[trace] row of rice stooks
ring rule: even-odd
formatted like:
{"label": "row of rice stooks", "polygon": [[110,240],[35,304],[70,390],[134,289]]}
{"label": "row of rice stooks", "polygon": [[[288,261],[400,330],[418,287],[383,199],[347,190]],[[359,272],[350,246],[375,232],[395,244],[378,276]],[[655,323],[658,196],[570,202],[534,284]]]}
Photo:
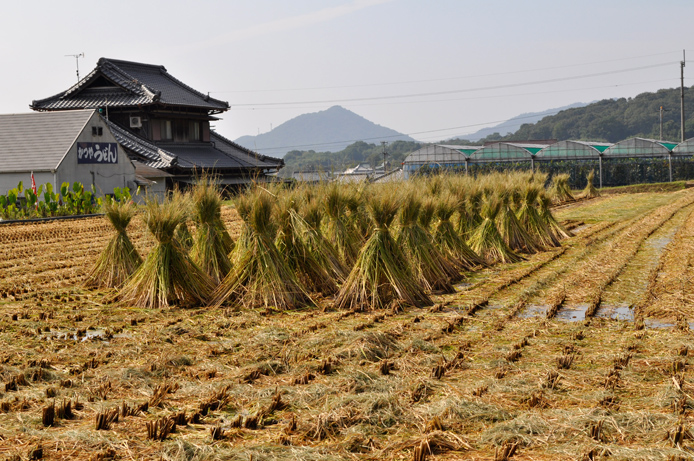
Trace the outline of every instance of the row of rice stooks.
{"label": "row of rice stooks", "polygon": [[[438,176],[401,183],[356,185],[326,184],[288,188],[280,185],[251,187],[233,200],[243,224],[242,233],[234,243],[221,218],[222,199],[212,180],[202,177],[189,194],[175,193],[163,201],[147,200],[142,217],[156,243],[143,261],[125,232],[138,207],[125,200],[106,203],[104,212],[116,231],[85,282],[93,288],[118,288],[118,300],[125,305],[157,309],[171,305],[237,305],[278,309],[292,309],[314,304],[316,296],[333,297],[335,309],[367,310],[388,307],[392,302],[420,307],[432,304],[430,294],[455,292],[453,284],[462,280],[466,272],[494,264],[521,261],[523,256],[556,247],[570,234],[555,219],[550,210],[552,195],[563,201],[571,197],[567,182],[560,177],[546,190],[547,175],[520,173],[478,177]],[[194,223],[194,234],[189,231],[188,222]]]}

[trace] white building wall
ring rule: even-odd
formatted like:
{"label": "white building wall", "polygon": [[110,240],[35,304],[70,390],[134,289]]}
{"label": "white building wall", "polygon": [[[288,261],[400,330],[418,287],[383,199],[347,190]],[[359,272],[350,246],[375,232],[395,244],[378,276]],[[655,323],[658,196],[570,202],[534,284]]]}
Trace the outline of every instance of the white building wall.
{"label": "white building wall", "polygon": [[[96,111],[75,141],[65,157],[57,168],[56,177],[58,189],[63,182],[79,182],[83,184],[86,190],[90,190],[92,185],[94,185],[97,195],[102,196],[106,194],[112,194],[115,187],[125,187],[130,186],[134,183],[135,175],[135,167],[119,144],[117,149],[118,159],[118,164],[94,164],[78,163],[77,144],[82,142],[99,143],[118,143]],[[92,131],[93,126],[102,128],[102,136],[93,136]]]}
{"label": "white building wall", "polygon": [[[9,173],[0,173],[0,195],[6,195],[9,190],[16,188],[19,182],[22,181],[24,188],[31,188],[31,172],[11,172]],[[42,184],[49,183],[54,183],[53,174],[49,172],[34,172],[34,176],[37,187]]]}

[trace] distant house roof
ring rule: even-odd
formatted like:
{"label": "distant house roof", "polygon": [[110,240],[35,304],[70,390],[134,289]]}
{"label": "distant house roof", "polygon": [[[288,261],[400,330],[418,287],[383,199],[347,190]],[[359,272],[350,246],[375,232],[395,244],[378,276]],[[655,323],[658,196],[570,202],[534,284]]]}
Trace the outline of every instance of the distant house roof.
{"label": "distant house roof", "polygon": [[229,103],[215,99],[192,88],[169,74],[164,66],[103,58],[100,58],[95,69],[68,90],[47,98],[33,101],[31,105],[32,109],[42,111],[95,108],[106,105],[113,107],[138,106],[155,104],[192,107],[217,113],[228,110]]}
{"label": "distant house roof", "polygon": [[51,171],[57,169],[63,159],[76,140],[78,136],[94,113],[94,110],[77,110],[75,111],[42,113],[38,112],[18,114],[6,114],[0,115],[0,172],[6,172]]}
{"label": "distant house roof", "polygon": [[387,182],[396,182],[404,180],[404,172],[402,166],[394,170],[376,177],[371,178],[371,181],[380,183]]}

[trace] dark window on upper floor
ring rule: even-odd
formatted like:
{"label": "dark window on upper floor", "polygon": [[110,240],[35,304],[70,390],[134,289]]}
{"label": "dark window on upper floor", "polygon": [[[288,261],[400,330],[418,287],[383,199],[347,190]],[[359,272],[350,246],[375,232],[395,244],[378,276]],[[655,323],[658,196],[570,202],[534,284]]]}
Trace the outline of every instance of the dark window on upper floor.
{"label": "dark window on upper floor", "polygon": [[194,142],[202,140],[202,129],[200,121],[192,121],[181,119],[175,119],[173,120],[161,120],[160,130],[161,140],[165,141],[186,142]]}

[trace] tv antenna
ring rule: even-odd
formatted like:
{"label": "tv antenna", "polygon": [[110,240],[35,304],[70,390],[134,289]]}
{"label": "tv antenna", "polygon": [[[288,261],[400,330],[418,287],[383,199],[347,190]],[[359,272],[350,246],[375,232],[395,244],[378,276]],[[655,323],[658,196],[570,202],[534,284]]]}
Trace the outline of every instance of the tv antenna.
{"label": "tv antenna", "polygon": [[76,70],[77,79],[78,83],[80,79],[79,70],[79,57],[84,58],[85,56],[84,52],[77,54],[69,54],[64,56],[67,57],[74,57],[76,61]]}

